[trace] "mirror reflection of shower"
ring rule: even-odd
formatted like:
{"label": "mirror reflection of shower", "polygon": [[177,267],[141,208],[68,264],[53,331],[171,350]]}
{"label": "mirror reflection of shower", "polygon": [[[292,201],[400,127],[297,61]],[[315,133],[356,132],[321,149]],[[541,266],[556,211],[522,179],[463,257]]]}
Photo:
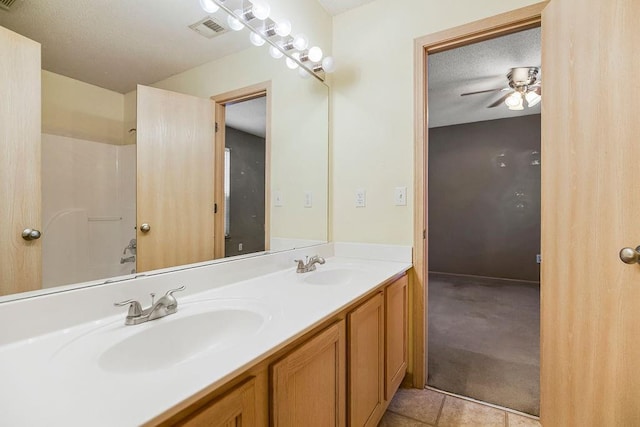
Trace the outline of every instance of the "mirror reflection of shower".
{"label": "mirror reflection of shower", "polygon": [[120,145],[43,133],[42,138],[42,193],[43,227],[42,250],[44,288],[135,273],[136,153],[136,144]]}

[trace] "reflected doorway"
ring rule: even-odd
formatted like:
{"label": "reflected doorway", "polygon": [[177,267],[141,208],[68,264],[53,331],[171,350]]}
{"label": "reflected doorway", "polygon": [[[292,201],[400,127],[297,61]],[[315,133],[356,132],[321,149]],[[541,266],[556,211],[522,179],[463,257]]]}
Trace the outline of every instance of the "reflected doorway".
{"label": "reflected doorway", "polygon": [[241,255],[265,250],[265,197],[266,139],[266,95],[260,97],[227,105],[225,117],[225,178],[224,183],[225,203],[224,208],[225,234],[225,257]]}
{"label": "reflected doorway", "polygon": [[270,138],[269,125],[270,109],[269,82],[256,85],[212,97],[216,104],[216,140],[215,144],[216,158],[216,210],[215,221],[216,235],[225,237],[215,241],[215,258],[229,257],[265,251],[270,249],[269,230],[270,206],[269,190]]}

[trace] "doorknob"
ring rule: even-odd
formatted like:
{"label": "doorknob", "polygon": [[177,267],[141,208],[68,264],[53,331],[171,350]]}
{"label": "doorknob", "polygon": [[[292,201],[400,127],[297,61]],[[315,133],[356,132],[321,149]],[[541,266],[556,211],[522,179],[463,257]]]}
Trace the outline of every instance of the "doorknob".
{"label": "doorknob", "polygon": [[41,233],[38,229],[25,228],[22,233],[22,238],[28,241],[36,240],[40,238],[41,237]]}
{"label": "doorknob", "polygon": [[140,230],[144,233],[145,233],[149,232],[151,227],[150,226],[148,223],[143,223],[140,228]]}
{"label": "doorknob", "polygon": [[626,247],[621,250],[619,254],[620,258],[624,263],[629,264],[640,263],[640,245],[634,249],[629,247]]}

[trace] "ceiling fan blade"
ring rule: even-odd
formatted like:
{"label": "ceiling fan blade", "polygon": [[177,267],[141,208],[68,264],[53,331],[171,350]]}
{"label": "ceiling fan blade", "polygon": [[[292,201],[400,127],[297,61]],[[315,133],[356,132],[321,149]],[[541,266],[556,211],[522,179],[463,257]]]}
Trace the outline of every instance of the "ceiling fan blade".
{"label": "ceiling fan blade", "polygon": [[504,102],[513,92],[511,92],[506,94],[496,101],[488,106],[486,107],[489,108],[493,108],[498,106]]}
{"label": "ceiling fan blade", "polygon": [[508,88],[498,88],[496,89],[492,89],[480,91],[478,91],[466,93],[461,94],[460,96],[465,96],[477,94],[492,92],[506,90],[508,90]]}

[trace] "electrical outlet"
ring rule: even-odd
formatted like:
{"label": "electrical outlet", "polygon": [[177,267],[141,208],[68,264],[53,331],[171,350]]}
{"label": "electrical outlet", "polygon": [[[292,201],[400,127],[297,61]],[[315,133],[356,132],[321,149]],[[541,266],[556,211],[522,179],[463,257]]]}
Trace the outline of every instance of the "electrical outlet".
{"label": "electrical outlet", "polygon": [[310,191],[305,191],[304,194],[304,207],[307,208],[311,208],[312,206],[312,197],[313,199],[312,192]]}
{"label": "electrical outlet", "polygon": [[278,191],[274,191],[274,206],[276,207],[280,207],[284,206],[284,202],[283,195],[281,191],[277,190]]}
{"label": "electrical outlet", "polygon": [[537,254],[536,257],[536,262],[539,264],[541,264],[542,259],[541,254]]}
{"label": "electrical outlet", "polygon": [[243,245],[244,244],[240,243],[238,245],[238,251],[242,251],[243,249]]}
{"label": "electrical outlet", "polygon": [[355,206],[358,207],[365,207],[366,205],[366,191],[363,189],[356,189],[355,194]]}
{"label": "electrical outlet", "polygon": [[407,205],[406,196],[407,188],[405,187],[396,187],[394,193],[395,206],[405,206]]}

